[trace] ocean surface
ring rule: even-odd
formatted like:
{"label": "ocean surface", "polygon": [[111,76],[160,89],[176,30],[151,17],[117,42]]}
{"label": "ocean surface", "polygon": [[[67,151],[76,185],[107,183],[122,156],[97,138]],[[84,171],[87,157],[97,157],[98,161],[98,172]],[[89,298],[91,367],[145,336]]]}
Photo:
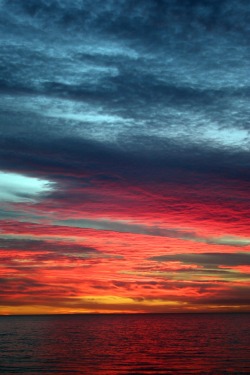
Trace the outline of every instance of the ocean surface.
{"label": "ocean surface", "polygon": [[147,314],[117,315],[97,315],[11,316],[0,316],[0,374],[68,374],[105,375],[128,374],[133,375],[188,374],[211,374],[215,375],[238,374],[250,374],[250,314]]}

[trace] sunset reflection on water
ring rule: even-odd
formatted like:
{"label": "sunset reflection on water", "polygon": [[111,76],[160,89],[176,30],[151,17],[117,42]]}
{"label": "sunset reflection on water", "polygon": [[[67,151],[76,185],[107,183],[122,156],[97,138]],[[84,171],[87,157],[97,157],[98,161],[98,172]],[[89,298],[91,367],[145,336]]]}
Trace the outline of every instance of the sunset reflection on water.
{"label": "sunset reflection on water", "polygon": [[0,374],[53,374],[86,374],[90,375],[141,374],[155,375],[160,374],[212,374],[216,375],[235,374],[246,374],[250,372],[250,362],[248,358],[250,343],[249,338],[250,318],[249,314],[137,314],[133,315],[87,315],[0,317],[1,336],[0,349],[1,355]]}

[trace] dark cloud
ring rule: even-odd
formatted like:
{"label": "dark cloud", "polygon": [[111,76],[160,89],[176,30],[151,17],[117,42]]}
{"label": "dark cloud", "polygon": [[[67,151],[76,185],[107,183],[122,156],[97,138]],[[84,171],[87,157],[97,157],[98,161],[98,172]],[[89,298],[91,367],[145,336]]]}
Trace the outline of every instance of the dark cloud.
{"label": "dark cloud", "polygon": [[66,243],[62,241],[55,242],[55,241],[36,240],[26,239],[8,239],[0,238],[0,250],[19,250],[43,252],[49,251],[66,253],[70,254],[79,253],[85,253],[89,254],[94,253],[98,253],[98,250],[78,244],[70,243]]}
{"label": "dark cloud", "polygon": [[[77,264],[80,267],[90,267],[103,261],[120,260],[124,258],[120,255],[106,253],[91,247],[64,241],[54,241],[22,239],[6,239],[0,238],[0,259],[3,265],[13,270],[25,269],[26,272],[32,272],[36,269],[45,267],[46,268],[52,270],[68,269],[69,266],[74,268]],[[90,261],[91,263],[86,265],[84,261]],[[66,261],[68,265],[60,264],[65,261]]]}
{"label": "dark cloud", "polygon": [[197,305],[202,304],[213,304],[219,306],[246,306],[248,309],[250,304],[249,291],[249,287],[247,286],[236,286],[238,285],[226,289],[221,293],[219,290],[215,295],[211,296],[204,296],[204,298],[200,299],[193,300],[193,303]]}
{"label": "dark cloud", "polygon": [[[249,45],[245,37],[248,27],[247,15],[250,7],[244,2],[201,2],[153,1],[144,2],[120,1],[116,2],[80,1],[71,5],[65,1],[1,1],[2,31],[2,68],[0,89],[2,94],[1,157],[1,168],[32,173],[47,173],[52,178],[57,169],[62,176],[70,169],[77,173],[85,167],[93,173],[97,170],[111,177],[123,169],[123,178],[129,178],[144,166],[139,177],[158,179],[164,174],[170,178],[181,170],[198,173],[222,175],[231,178],[248,179],[249,156],[247,144],[249,117],[248,103],[250,83],[247,78]],[[8,34],[9,44],[3,41]],[[240,23],[235,21],[240,17]]]}
{"label": "dark cloud", "polygon": [[196,264],[201,265],[207,267],[213,267],[211,266],[217,267],[220,265],[228,266],[229,267],[243,265],[250,265],[250,253],[220,253],[215,253],[185,254],[179,254],[169,255],[155,256],[148,259],[160,262],[178,261],[189,264]]}

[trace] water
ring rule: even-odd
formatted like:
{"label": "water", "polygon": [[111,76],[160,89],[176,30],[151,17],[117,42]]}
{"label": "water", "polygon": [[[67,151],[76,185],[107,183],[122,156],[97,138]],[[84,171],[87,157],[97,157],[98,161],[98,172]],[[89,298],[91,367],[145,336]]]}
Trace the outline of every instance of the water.
{"label": "water", "polygon": [[54,316],[10,316],[0,317],[0,374],[27,374],[31,375],[46,374],[122,375],[140,375],[181,374],[186,375],[195,374],[205,375],[250,374],[250,314],[139,314],[137,315],[76,315]]}

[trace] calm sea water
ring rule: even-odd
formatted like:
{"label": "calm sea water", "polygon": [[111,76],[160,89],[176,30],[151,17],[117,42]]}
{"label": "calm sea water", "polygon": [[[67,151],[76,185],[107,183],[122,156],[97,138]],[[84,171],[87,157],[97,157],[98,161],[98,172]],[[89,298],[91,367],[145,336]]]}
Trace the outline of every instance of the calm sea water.
{"label": "calm sea water", "polygon": [[223,375],[230,374],[250,374],[250,314],[141,314],[137,315],[81,315],[49,316],[8,316],[0,317],[0,374],[69,374],[102,375],[131,374],[129,375],[155,374],[203,374]]}

